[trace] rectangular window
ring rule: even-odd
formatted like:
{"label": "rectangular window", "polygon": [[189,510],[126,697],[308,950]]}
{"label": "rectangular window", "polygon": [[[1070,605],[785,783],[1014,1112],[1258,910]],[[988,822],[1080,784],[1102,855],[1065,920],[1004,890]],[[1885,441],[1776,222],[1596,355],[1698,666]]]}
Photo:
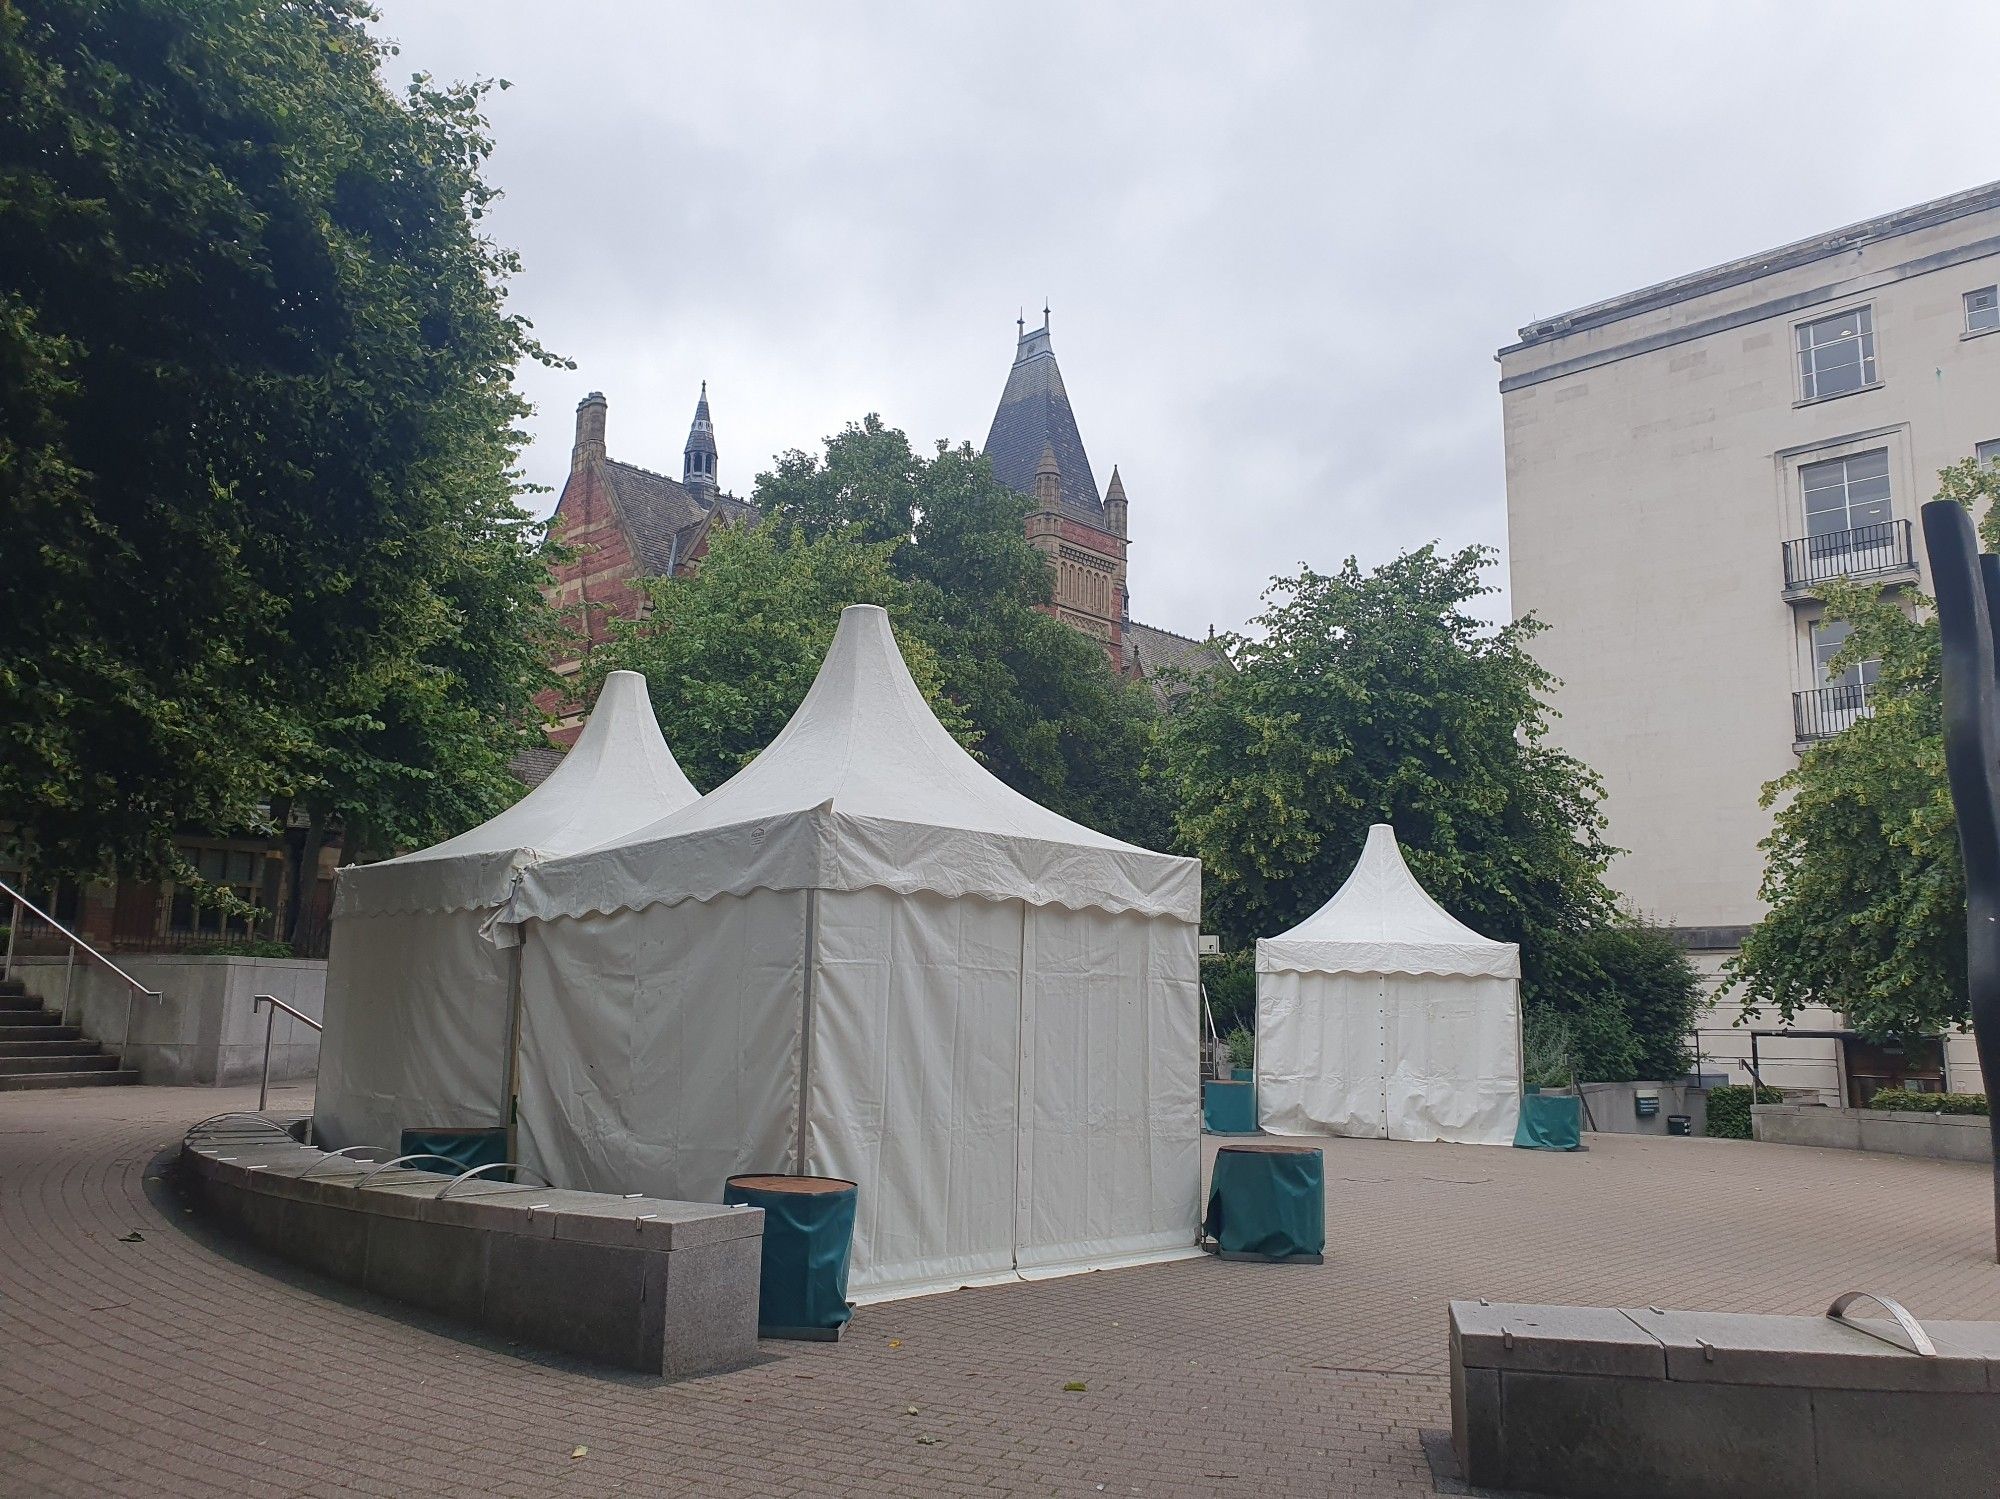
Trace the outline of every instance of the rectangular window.
{"label": "rectangular window", "polygon": [[1858,695],[1862,694],[1877,681],[1880,665],[1879,660],[1871,660],[1851,665],[1839,672],[1834,671],[1831,664],[1838,653],[1845,647],[1852,633],[1852,626],[1845,620],[1819,620],[1813,626],[1813,652],[1819,677],[1827,687],[1855,689]]}
{"label": "rectangular window", "polygon": [[255,921],[228,914],[214,906],[200,903],[197,895],[206,894],[209,887],[221,890],[246,903],[259,904],[263,860],[259,854],[249,851],[210,847],[186,847],[182,851],[203,881],[205,887],[177,886],[170,913],[170,929],[177,934],[213,938],[245,938],[254,934]]}
{"label": "rectangular window", "polygon": [[1799,326],[1795,331],[1803,400],[1812,400],[1862,389],[1876,383],[1876,356],[1871,307],[1865,306]]}
{"label": "rectangular window", "polygon": [[1992,464],[2000,461],[2000,438],[1976,444],[1975,457],[1980,464]]}
{"label": "rectangular window", "polygon": [[2000,287],[1989,286],[1963,294],[1965,331],[1978,332],[2000,327]]}
{"label": "rectangular window", "polygon": [[1861,546],[1887,544],[1890,538],[1885,528],[1892,517],[1887,448],[1881,448],[1827,461],[1805,465],[1800,470],[1806,533],[1811,554],[1816,557]]}

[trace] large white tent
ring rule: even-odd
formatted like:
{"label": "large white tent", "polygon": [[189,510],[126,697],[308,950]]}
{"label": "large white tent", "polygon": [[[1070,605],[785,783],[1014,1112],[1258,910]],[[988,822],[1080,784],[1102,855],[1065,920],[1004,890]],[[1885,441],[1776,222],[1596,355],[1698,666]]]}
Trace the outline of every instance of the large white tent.
{"label": "large white tent", "polygon": [[1256,1076],[1259,1124],[1271,1132],[1511,1145],[1518,1116],[1521,1076],[1518,946],[1487,939],[1453,918],[1424,891],[1409,871],[1390,826],[1373,825],[1355,870],[1329,902],[1292,931],[1257,942]]}
{"label": "large white tent", "polygon": [[860,1185],[851,1287],[870,1297],[1188,1253],[1195,1239],[1200,1168],[1197,1063],[1199,862],[1141,850],[1066,820],[1004,786],[937,723],[910,676],[880,607],[847,608],[817,680],[784,731],[750,766],[698,803],[614,844],[529,870],[506,917],[523,928],[520,1157],[561,1185],[716,1201],[732,1172],[789,1171],[844,1177]]}
{"label": "large white tent", "polygon": [[505,1124],[516,955],[481,937],[481,925],[511,897],[518,872],[542,858],[587,848],[652,821],[698,799],[662,737],[641,674],[611,672],[584,730],[552,774],[515,805],[477,828],[430,848],[379,863],[346,867],[337,876],[315,1111],[316,1138],[330,1147],[364,1144],[395,1148],[404,1127],[496,1127]]}

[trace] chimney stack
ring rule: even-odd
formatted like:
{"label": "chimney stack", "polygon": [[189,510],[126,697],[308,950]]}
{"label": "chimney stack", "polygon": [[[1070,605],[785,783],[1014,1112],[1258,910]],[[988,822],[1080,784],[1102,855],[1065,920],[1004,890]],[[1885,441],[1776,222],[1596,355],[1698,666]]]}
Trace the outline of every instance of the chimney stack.
{"label": "chimney stack", "polygon": [[602,462],[606,457],[606,430],[607,400],[602,392],[592,391],[577,406],[575,436],[572,457],[572,472],[577,471],[594,461]]}

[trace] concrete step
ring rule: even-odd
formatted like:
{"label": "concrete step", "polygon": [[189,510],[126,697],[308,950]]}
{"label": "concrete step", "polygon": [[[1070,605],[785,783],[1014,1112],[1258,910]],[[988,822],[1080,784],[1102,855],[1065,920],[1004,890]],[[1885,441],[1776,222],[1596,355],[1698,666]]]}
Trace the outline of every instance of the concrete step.
{"label": "concrete step", "polygon": [[41,1010],[43,1003],[39,997],[16,994],[0,994],[0,1014]]}
{"label": "concrete step", "polygon": [[14,1057],[0,1058],[0,1078],[36,1074],[71,1073],[79,1074],[118,1070],[119,1063],[116,1057],[99,1052],[93,1055],[60,1055],[33,1057]]}
{"label": "concrete step", "polygon": [[0,997],[18,997],[26,994],[25,981],[19,977],[9,979],[0,979]]}
{"label": "concrete step", "polygon": [[139,1083],[139,1073],[135,1068],[85,1073],[0,1074],[0,1091],[19,1091],[74,1087],[132,1085]]}
{"label": "concrete step", "polygon": [[33,1017],[7,1017],[0,1020],[0,1042],[51,1040],[75,1040],[80,1038],[78,1027],[61,1025],[59,1017],[47,1011]]}
{"label": "concrete step", "polygon": [[0,1062],[12,1057],[65,1056],[94,1055],[101,1051],[98,1043],[85,1039],[68,1040],[20,1040],[0,1041]]}

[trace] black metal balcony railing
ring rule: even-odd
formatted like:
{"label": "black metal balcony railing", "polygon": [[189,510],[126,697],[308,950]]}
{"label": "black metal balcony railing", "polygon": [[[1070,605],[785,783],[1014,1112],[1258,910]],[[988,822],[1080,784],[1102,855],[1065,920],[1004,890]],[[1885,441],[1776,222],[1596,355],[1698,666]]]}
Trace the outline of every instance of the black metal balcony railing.
{"label": "black metal balcony railing", "polygon": [[1783,546],[1785,586],[1789,591],[1845,577],[1862,577],[1884,573],[1915,570],[1911,522],[1895,520],[1785,542]]}
{"label": "black metal balcony railing", "polygon": [[1805,742],[1829,739],[1869,714],[1869,687],[1862,682],[1832,686],[1793,694],[1796,741]]}

